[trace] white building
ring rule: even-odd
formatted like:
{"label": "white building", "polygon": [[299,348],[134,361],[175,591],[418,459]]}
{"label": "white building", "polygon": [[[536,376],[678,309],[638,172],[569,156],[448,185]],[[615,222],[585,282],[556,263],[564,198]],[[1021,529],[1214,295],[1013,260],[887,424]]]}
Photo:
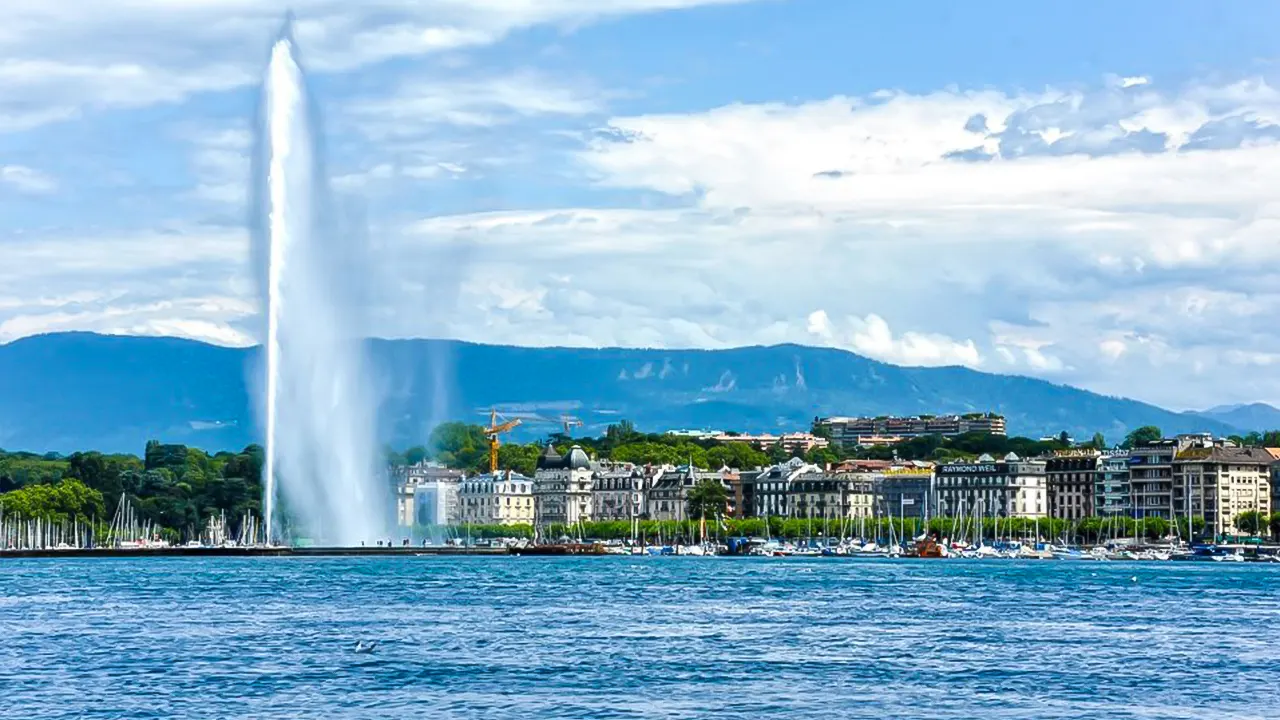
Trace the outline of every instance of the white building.
{"label": "white building", "polygon": [[414,524],[422,526],[449,526],[458,524],[460,519],[459,506],[459,482],[454,480],[437,479],[423,482],[413,486],[413,510]]}
{"label": "white building", "polygon": [[547,447],[538,459],[533,484],[535,514],[534,523],[539,526],[549,524],[572,524],[592,521],[592,502],[593,470],[591,461],[584,450],[575,444],[566,456],[561,456],[549,442]]}
{"label": "white building", "polygon": [[[419,521],[420,516],[434,518],[457,518],[457,485],[466,477],[464,472],[432,462],[424,461],[396,470],[399,480],[397,487],[397,524],[402,527],[425,524],[450,524]],[[424,515],[419,512],[418,487],[427,488],[422,500],[432,505]],[[436,495],[443,495],[443,502],[435,502]],[[450,508],[454,513],[451,517]]]}
{"label": "white building", "polygon": [[600,463],[593,475],[591,499],[592,503],[591,517],[595,520],[629,520],[645,517],[647,512],[647,498],[651,476],[646,474],[645,469],[630,463]]}
{"label": "white building", "polygon": [[459,495],[460,519],[463,524],[498,525],[533,524],[534,518],[533,479],[510,470],[469,478],[461,483]]}
{"label": "white building", "polygon": [[975,462],[962,461],[937,465],[935,482],[938,514],[946,516],[1017,517],[1026,518],[1045,517],[1048,509],[1048,493],[1044,460],[1025,460],[1010,452],[1002,461],[997,461],[989,455],[984,454]]}

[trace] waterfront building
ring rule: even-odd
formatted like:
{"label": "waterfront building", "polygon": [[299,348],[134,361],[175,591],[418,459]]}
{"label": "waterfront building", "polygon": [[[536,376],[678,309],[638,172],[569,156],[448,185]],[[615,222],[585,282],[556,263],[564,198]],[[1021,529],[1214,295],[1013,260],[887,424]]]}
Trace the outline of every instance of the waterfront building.
{"label": "waterfront building", "polygon": [[503,525],[530,524],[534,522],[533,478],[509,470],[491,474],[480,475],[463,480],[460,484],[458,496],[461,522],[465,524],[498,524]]}
{"label": "waterfront building", "polygon": [[836,444],[846,447],[852,447],[867,444],[889,444],[893,439],[902,440],[930,435],[953,436],[974,432],[998,435],[1006,435],[1006,423],[1002,416],[989,413],[978,413],[962,415],[899,417],[888,416],[872,417],[839,417],[815,418],[814,428],[824,430]]}
{"label": "waterfront building", "polygon": [[1072,449],[1055,452],[1053,456],[1047,459],[1045,467],[1049,517],[1076,521],[1093,515],[1097,474],[1101,463],[1101,452],[1091,449]]}
{"label": "waterfront building", "polygon": [[591,515],[593,520],[600,521],[632,520],[643,517],[647,514],[647,499],[650,477],[643,468],[630,463],[600,463],[593,474],[591,496],[592,508]]}
{"label": "waterfront building", "polygon": [[673,468],[665,468],[653,481],[648,500],[648,513],[650,519],[667,521],[681,521],[694,518],[687,518],[688,493],[700,482],[708,479],[724,483],[721,473],[699,469],[687,464]]}
{"label": "waterfront building", "polygon": [[873,476],[874,505],[872,511],[874,515],[910,518],[921,518],[938,514],[934,488],[934,476],[932,468],[910,465],[886,468]]}
{"label": "waterfront building", "polygon": [[807,466],[805,470],[791,477],[787,487],[787,506],[792,517],[816,519],[847,517],[845,484],[845,480],[827,473],[815,466]]}
{"label": "waterfront building", "polygon": [[413,524],[427,526],[446,526],[458,524],[460,520],[459,503],[459,492],[460,482],[449,479],[435,479],[422,482],[412,486],[413,501]]}
{"label": "waterfront building", "polygon": [[1136,518],[1153,517],[1172,520],[1175,512],[1173,494],[1173,461],[1177,454],[1192,448],[1202,449],[1225,446],[1230,443],[1224,440],[1216,440],[1209,434],[1187,434],[1140,444],[1131,450],[1129,456],[1132,516]]}
{"label": "waterfront building", "polygon": [[574,524],[592,520],[592,503],[593,469],[591,461],[583,449],[575,444],[566,455],[561,456],[549,442],[547,447],[537,460],[533,484],[534,505],[535,511],[534,521],[536,525],[552,524]]}
{"label": "waterfront building", "polygon": [[975,462],[965,461],[940,464],[936,469],[937,514],[952,516],[977,514],[983,516],[1032,518],[1045,516],[1047,508],[1047,487],[1044,460],[1023,459],[1010,452],[1000,462],[985,453]]}
{"label": "waterfront building", "polygon": [[789,461],[755,472],[744,474],[743,479],[744,484],[749,482],[751,486],[750,490],[744,489],[744,502],[749,496],[751,503],[749,510],[750,516],[760,517],[793,515],[789,501],[791,493],[791,484],[798,476],[821,474],[823,469],[815,465],[806,463],[799,458],[793,458]]}
{"label": "waterfront building", "polygon": [[741,471],[723,466],[720,471],[720,475],[728,491],[728,508],[725,516],[741,519],[745,516],[745,493]]}
{"label": "waterfront building", "polygon": [[1094,482],[1094,514],[1103,517],[1128,517],[1131,513],[1130,498],[1131,494],[1130,481],[1129,450],[1112,450],[1103,452],[1099,460]]}
{"label": "waterfront building", "polygon": [[1215,536],[1241,533],[1234,521],[1241,513],[1255,511],[1268,516],[1273,506],[1271,480],[1274,458],[1266,449],[1211,445],[1189,447],[1179,451],[1173,460],[1172,491],[1173,512],[1175,517],[1201,518],[1205,524],[1205,532]]}
{"label": "waterfront building", "polygon": [[432,501],[432,508],[421,516],[433,518],[457,518],[457,485],[466,477],[464,472],[429,461],[422,461],[411,465],[394,469],[397,480],[396,489],[396,518],[398,526],[407,527],[417,524],[449,524],[445,523],[419,522],[417,502],[419,487],[425,487],[423,499],[440,494],[440,502]]}

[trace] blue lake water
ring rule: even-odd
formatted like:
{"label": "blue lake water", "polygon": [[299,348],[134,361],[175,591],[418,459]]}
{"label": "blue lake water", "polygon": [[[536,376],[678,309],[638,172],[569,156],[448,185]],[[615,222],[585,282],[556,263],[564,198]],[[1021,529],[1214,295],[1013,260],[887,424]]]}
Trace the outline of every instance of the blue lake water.
{"label": "blue lake water", "polygon": [[[421,558],[301,558],[0,561],[0,716],[18,718],[412,718],[958,717],[1273,718],[1280,714],[1280,567],[1245,564],[680,558]],[[352,652],[360,638],[379,641],[373,655]]]}

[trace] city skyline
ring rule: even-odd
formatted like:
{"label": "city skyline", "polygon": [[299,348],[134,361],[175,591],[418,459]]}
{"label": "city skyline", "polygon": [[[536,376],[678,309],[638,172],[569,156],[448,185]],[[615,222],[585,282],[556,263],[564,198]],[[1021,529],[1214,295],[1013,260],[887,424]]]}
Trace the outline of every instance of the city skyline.
{"label": "city skyline", "polygon": [[[371,336],[434,336],[526,345],[717,347],[785,342],[833,346],[902,365],[962,364],[990,372],[1024,374],[1179,408],[1280,398],[1280,382],[1267,376],[1280,347],[1265,329],[1280,300],[1270,286],[1275,209],[1268,197],[1280,152],[1280,95],[1264,32],[1270,7],[1207,11],[1188,3],[1042,9],[995,3],[987,14],[790,2],[666,0],[438,3],[379,2],[354,9],[330,0],[295,1],[299,40],[327,121],[331,179],[367,221],[374,253]],[[0,227],[0,342],[59,329],[173,335],[237,346],[260,341],[245,223],[256,82],[285,3],[182,3],[154,0],[111,9],[71,9],[22,0],[0,7],[0,20],[16,32],[0,36],[0,196],[8,209]]]}

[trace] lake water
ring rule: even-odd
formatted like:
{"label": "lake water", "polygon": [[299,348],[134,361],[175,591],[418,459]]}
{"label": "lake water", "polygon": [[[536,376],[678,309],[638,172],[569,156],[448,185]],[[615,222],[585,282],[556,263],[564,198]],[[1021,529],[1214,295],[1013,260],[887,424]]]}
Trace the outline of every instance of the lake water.
{"label": "lake water", "polygon": [[[849,717],[1047,717],[1273,718],[1280,714],[1280,567],[1246,564],[681,558],[295,558],[0,561],[0,716],[18,718],[385,718],[440,717],[530,718]],[[356,654],[352,647],[359,640],[378,640],[374,654]]]}

